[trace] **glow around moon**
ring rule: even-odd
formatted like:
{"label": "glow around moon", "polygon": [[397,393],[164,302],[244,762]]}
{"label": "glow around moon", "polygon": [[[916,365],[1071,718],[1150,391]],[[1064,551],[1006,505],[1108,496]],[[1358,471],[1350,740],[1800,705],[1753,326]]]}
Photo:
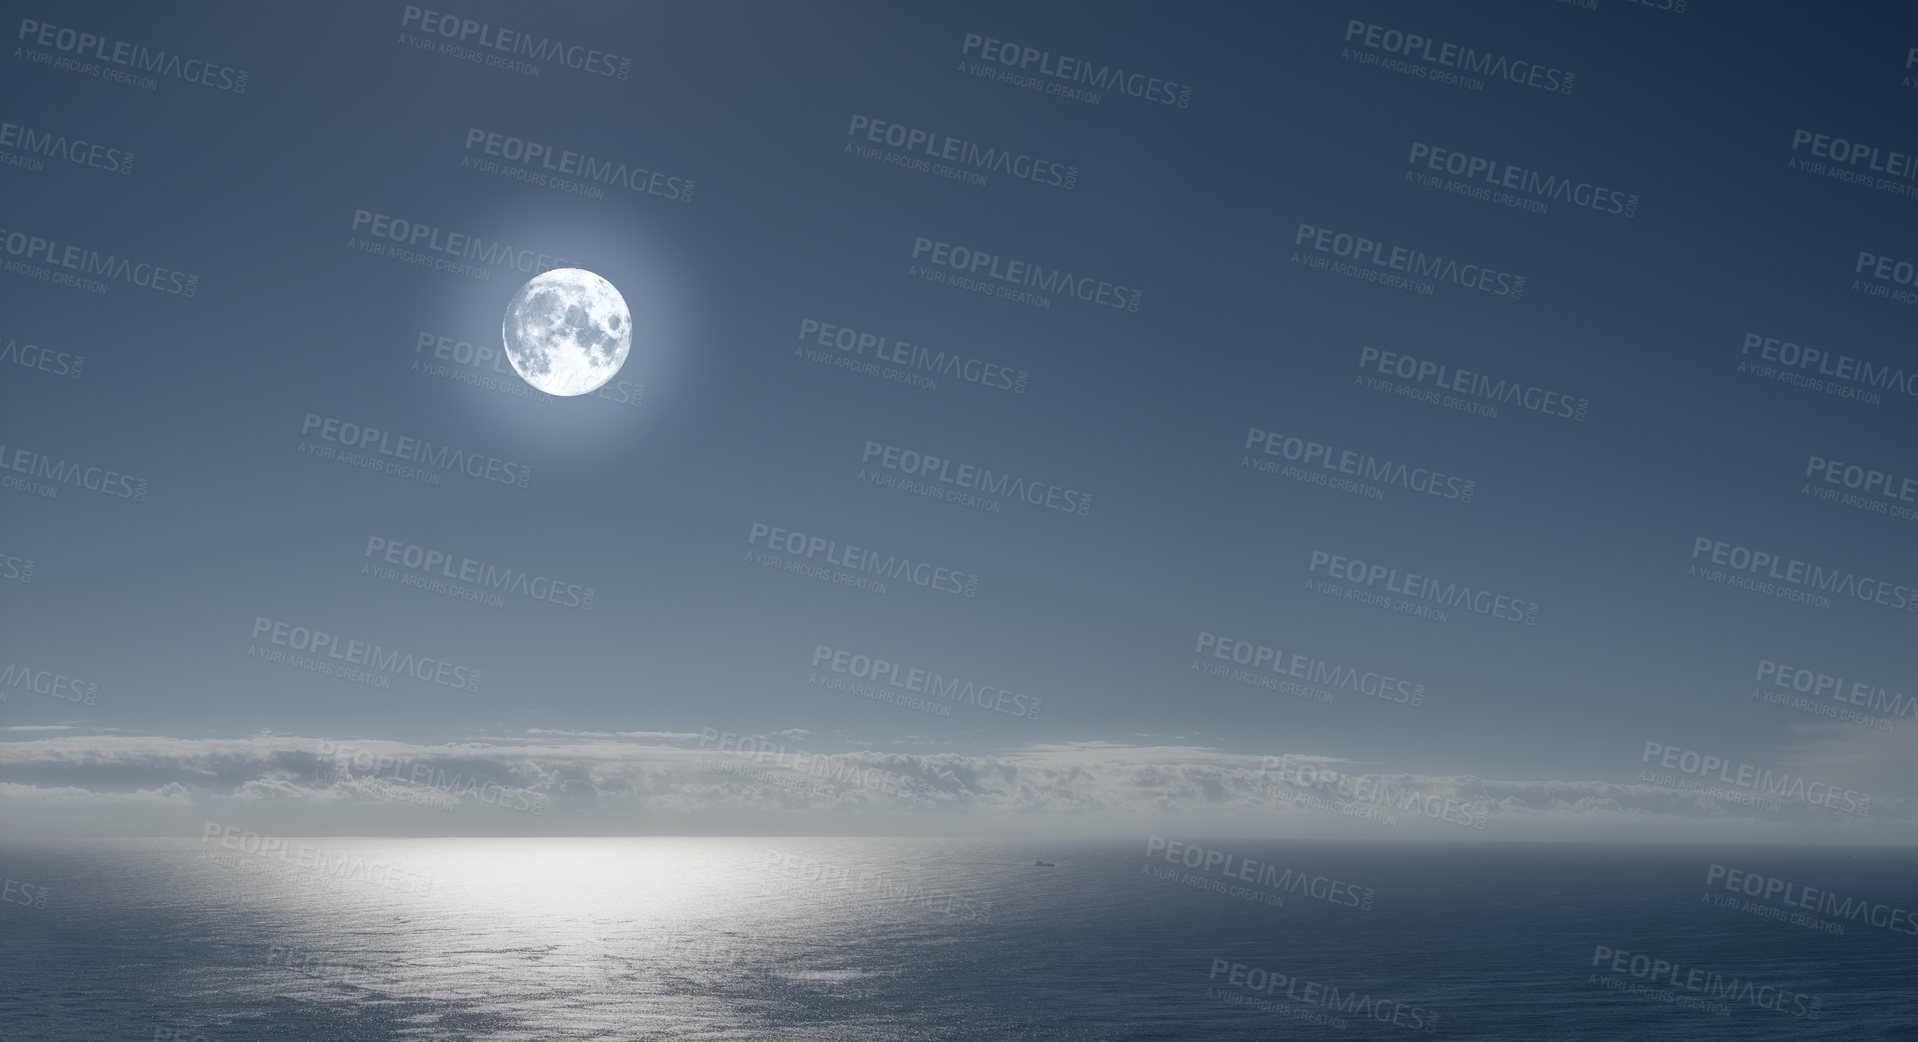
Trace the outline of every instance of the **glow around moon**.
{"label": "glow around moon", "polygon": [[575,268],[557,268],[528,280],[509,302],[502,325],[505,351],[518,374],[535,388],[557,396],[577,396],[600,388],[618,372],[629,354],[631,339],[631,315],[623,298],[609,282],[592,272]]}

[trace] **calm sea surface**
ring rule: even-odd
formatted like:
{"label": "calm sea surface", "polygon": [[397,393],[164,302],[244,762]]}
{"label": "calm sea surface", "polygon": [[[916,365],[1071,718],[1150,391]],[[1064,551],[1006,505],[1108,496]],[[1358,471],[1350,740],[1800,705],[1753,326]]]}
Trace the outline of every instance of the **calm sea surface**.
{"label": "calm sea surface", "polygon": [[694,1040],[1311,1039],[1777,1039],[1918,1040],[1918,856],[1878,852],[1682,848],[1374,846],[1216,842],[1192,850],[1155,842],[1069,843],[847,839],[268,839],[238,835],[208,840],[138,840],[0,845],[0,1040],[690,1039]]}

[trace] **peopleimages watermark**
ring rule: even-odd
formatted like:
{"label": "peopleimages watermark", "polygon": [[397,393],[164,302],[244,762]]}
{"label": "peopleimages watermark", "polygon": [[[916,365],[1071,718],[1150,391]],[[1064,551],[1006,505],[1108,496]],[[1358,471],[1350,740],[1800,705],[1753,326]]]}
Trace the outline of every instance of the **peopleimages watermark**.
{"label": "peopleimages watermark", "polygon": [[[1223,958],[1214,958],[1207,980],[1218,982],[1223,974],[1225,985],[1239,990],[1247,999],[1235,1003],[1276,1012],[1284,1007],[1272,1007],[1252,1000],[1255,995],[1266,998],[1279,994],[1293,1003],[1416,1031],[1435,1032],[1439,1021],[1439,1013],[1392,999],[1379,999],[1366,992],[1346,990],[1336,985],[1301,979],[1292,974],[1268,970]],[[1344,1030],[1344,1021],[1335,1025]]]}
{"label": "peopleimages watermark", "polygon": [[[1607,965],[1612,973],[1625,974],[1637,981],[1668,985],[1692,994],[1654,990],[1619,978],[1591,975],[1586,982],[1728,1017],[1730,1012],[1725,1002],[1743,1003],[1812,1020],[1819,1019],[1823,999],[1709,971],[1696,967],[1687,968],[1678,963],[1600,944],[1596,946],[1589,966]],[[1681,980],[1680,970],[1687,970]]]}
{"label": "peopleimages watermark", "polygon": [[1688,0],[1624,0],[1630,6],[1647,8],[1680,16],[1686,12],[1688,5]]}
{"label": "peopleimages watermark", "polygon": [[1761,901],[1742,899],[1734,894],[1716,892],[1708,889],[1701,897],[1701,901],[1714,907],[1734,911],[1760,918],[1818,932],[1834,935],[1842,935],[1847,931],[1844,924],[1803,912],[1792,912]]}
{"label": "peopleimages watermark", "polygon": [[382,688],[390,687],[389,676],[408,676],[420,681],[469,692],[479,692],[483,674],[479,669],[413,653],[288,622],[256,616],[251,629],[252,645],[245,656]]}
{"label": "peopleimages watermark", "polygon": [[[1918,719],[1918,697],[1862,680],[1849,680],[1840,676],[1760,657],[1757,665],[1752,698],[1775,704],[1786,704],[1795,709],[1883,730],[1892,730],[1894,725],[1885,716]],[[1820,695],[1842,705],[1862,707],[1877,715],[1869,715],[1847,708],[1840,708],[1815,701]],[[1809,699],[1792,697],[1792,693],[1813,696]]]}
{"label": "peopleimages watermark", "polygon": [[650,935],[657,939],[657,947],[675,967],[702,966],[754,967],[754,972],[763,974],[777,967],[797,971],[808,996],[828,997],[848,1001],[863,1001],[877,997],[878,992],[853,980],[809,980],[818,967],[815,958],[804,952],[769,954],[759,942],[748,936],[717,935],[710,930],[692,926],[681,926]]}
{"label": "peopleimages watermark", "polygon": [[1404,246],[1396,246],[1378,240],[1305,223],[1298,224],[1294,244],[1306,250],[1294,252],[1290,261],[1312,268],[1430,296],[1437,283],[1447,283],[1512,300],[1522,299],[1526,284],[1525,276]]}
{"label": "peopleimages watermark", "polygon": [[132,151],[93,141],[0,120],[0,151],[0,165],[10,165],[38,172],[44,170],[47,158],[73,166],[86,167],[129,176],[133,171],[134,155]]}
{"label": "peopleimages watermark", "polygon": [[[1022,394],[1027,390],[1029,373],[971,355],[939,350],[864,330],[808,318],[801,318],[794,355],[809,361],[930,390],[938,388],[938,377],[951,378],[986,389]],[[837,352],[812,349],[807,343],[833,349]],[[872,362],[865,361],[869,350]]]}
{"label": "peopleimages watermark", "polygon": [[347,246],[361,251],[484,281],[491,279],[492,271],[480,264],[531,275],[573,265],[572,261],[468,232],[449,231],[437,225],[360,208],[353,210]]}
{"label": "peopleimages watermark", "polygon": [[695,762],[700,766],[732,773],[747,765],[753,778],[777,784],[788,781],[810,782],[811,794],[830,798],[850,790],[861,789],[891,796],[912,796],[910,779],[880,767],[829,754],[810,754],[758,735],[745,735],[704,726],[700,732],[699,748],[713,750],[746,762],[736,765],[709,756]]}
{"label": "peopleimages watermark", "polygon": [[1809,591],[1836,594],[1896,610],[1918,613],[1918,590],[1902,584],[1816,564],[1704,536],[1695,537],[1690,557],[1695,562],[1703,558],[1713,567],[1689,565],[1687,574],[1707,581],[1749,590],[1755,593],[1829,607],[1832,600]]}
{"label": "peopleimages watermark", "polygon": [[885,120],[854,113],[845,135],[856,140],[845,145],[844,151],[859,158],[883,162],[919,172],[984,186],[992,173],[1067,190],[1076,189],[1080,170],[1077,166]]}
{"label": "peopleimages watermark", "polygon": [[[1062,294],[1082,302],[1130,312],[1139,311],[1143,291],[1114,282],[1075,274],[1067,270],[918,235],[914,238],[908,275],[1049,309],[1054,295]],[[950,277],[943,268],[959,274]]]}
{"label": "peopleimages watermark", "polygon": [[513,568],[502,568],[472,558],[380,536],[368,536],[363,557],[378,564],[362,564],[362,574],[450,596],[499,606],[501,592],[530,600],[589,612],[593,610],[596,589]]}
{"label": "peopleimages watermark", "polygon": [[268,950],[267,965],[289,969],[315,980],[357,992],[367,992],[386,999],[404,999],[424,1001],[451,1001],[457,999],[453,993],[434,987],[430,979],[406,976],[415,969],[409,962],[374,964],[366,963],[357,952],[351,955],[323,952],[273,943]]}
{"label": "peopleimages watermark", "polygon": [[[1005,688],[824,644],[814,646],[811,658],[811,667],[880,686],[882,691],[890,689],[941,700],[947,703],[962,703],[1016,717],[1036,718],[1043,707],[1043,698]],[[821,676],[815,671],[811,683],[821,684]]]}
{"label": "peopleimages watermark", "polygon": [[1918,306],[1918,263],[1866,251],[1859,251],[1853,273],[1864,277],[1854,279],[1850,289],[1870,297],[1882,298],[1909,305]]}
{"label": "peopleimages watermark", "polygon": [[10,694],[23,689],[36,694],[80,705],[92,706],[96,703],[99,687],[97,683],[78,679],[59,672],[41,669],[37,670],[17,662],[9,662],[0,674],[0,703],[7,702]]}
{"label": "peopleimages watermark", "polygon": [[51,51],[16,50],[16,54],[36,63],[45,64],[148,90],[156,89],[160,77],[234,94],[246,93],[248,71],[133,43],[23,17],[15,41],[30,41],[31,45]]}
{"label": "peopleimages watermark", "polygon": [[1434,39],[1419,34],[1354,19],[1347,22],[1344,43],[1395,57],[1385,62],[1348,46],[1341,55],[1346,60],[1358,60],[1416,76],[1482,92],[1485,80],[1499,80],[1552,93],[1570,95],[1577,79],[1572,71]]}
{"label": "peopleimages watermark", "polygon": [[1482,798],[1470,802],[1408,786],[1395,785],[1383,775],[1356,775],[1337,771],[1289,756],[1262,756],[1260,778],[1270,792],[1273,787],[1265,780],[1270,773],[1279,782],[1302,788],[1326,792],[1343,802],[1323,807],[1349,816],[1379,820],[1368,812],[1375,806],[1404,812],[1409,810],[1431,820],[1483,831],[1488,826],[1489,802]]}
{"label": "peopleimages watermark", "polygon": [[7,552],[0,552],[0,580],[16,582],[27,584],[32,582],[36,563],[34,559],[21,557]]}
{"label": "peopleimages watermark", "polygon": [[[1689,776],[1680,780],[1677,787],[1704,791],[1707,795],[1735,802],[1779,805],[1786,801],[1814,808],[1823,807],[1864,818],[1868,817],[1873,799],[1871,794],[1822,782],[1812,782],[1803,777],[1786,772],[1777,773],[1742,762],[1648,739],[1641,755],[1641,763],[1651,763],[1655,757],[1661,768]],[[1692,777],[1731,786],[1745,792],[1701,788],[1701,782],[1691,782]],[[1674,780],[1641,771],[1639,779],[1669,786]]]}
{"label": "peopleimages watermark", "polygon": [[[504,354],[501,344],[490,342],[476,344],[423,330],[417,336],[410,370],[541,403],[571,403],[589,397],[552,395],[533,387],[513,369]],[[589,396],[623,405],[638,406],[642,403],[645,389],[642,384],[616,377],[591,392]],[[429,353],[437,362],[424,358]]]}
{"label": "peopleimages watermark", "polygon": [[1894,391],[1911,398],[1918,398],[1918,373],[1900,368],[1756,333],[1745,333],[1736,370],[1761,379],[1772,379],[1813,392],[1851,399],[1874,405],[1882,403],[1881,391]]}
{"label": "peopleimages watermark", "polygon": [[1263,456],[1289,461],[1290,466],[1255,456],[1241,456],[1241,466],[1376,499],[1384,498],[1385,485],[1464,503],[1472,502],[1477,481],[1420,466],[1415,467],[1352,449],[1334,449],[1331,445],[1314,439],[1249,426],[1243,449],[1255,449]]}
{"label": "peopleimages watermark", "polygon": [[[475,478],[521,488],[529,486],[532,466],[387,431],[379,428],[310,412],[303,415],[299,452],[438,485],[439,473],[460,473]],[[309,447],[303,436],[315,436],[320,442],[340,445],[347,451],[339,452],[324,444]]]}
{"label": "peopleimages watermark", "polygon": [[381,861],[370,861],[363,856],[338,853],[304,842],[238,828],[208,820],[204,824],[202,843],[209,849],[217,836],[220,848],[311,871],[321,878],[361,881],[414,893],[426,893],[431,889],[432,879]]}
{"label": "peopleimages watermark", "polygon": [[370,794],[385,802],[411,804],[452,813],[460,802],[455,796],[429,788],[407,784],[399,779],[390,780],[376,776],[355,777],[351,768],[335,766],[323,761],[315,772],[316,780],[330,785],[345,782],[356,793]]}
{"label": "peopleimages watermark", "polygon": [[[1354,584],[1349,590],[1317,579],[1307,579],[1307,589],[1387,608],[1397,612],[1445,621],[1448,616],[1431,605],[1465,609],[1486,617],[1528,626],[1536,625],[1540,605],[1536,602],[1461,583],[1445,582],[1414,572],[1402,572],[1397,568],[1314,549],[1308,560],[1308,572]],[[1383,590],[1383,594],[1369,593],[1372,589]]]}
{"label": "peopleimages watermark", "polygon": [[52,350],[32,344],[20,342],[10,338],[0,348],[0,362],[10,363],[21,367],[77,380],[82,378],[86,360],[84,356],[60,350]]}
{"label": "peopleimages watermark", "polygon": [[[949,499],[963,503],[983,497],[996,508],[999,501],[1013,500],[1069,514],[1088,515],[1093,495],[1080,490],[1012,474],[882,442],[867,440],[861,454],[860,480],[938,499]],[[931,485],[916,480],[898,481],[880,470],[896,472],[910,479],[927,479],[939,484]],[[868,472],[866,464],[877,469]]]}
{"label": "peopleimages watermark", "polygon": [[[1688,0],[1616,0],[1629,8],[1654,10],[1676,16],[1684,14],[1688,6]],[[1557,4],[1582,11],[1595,11],[1599,9],[1599,0],[1554,0]]]}
{"label": "peopleimages watermark", "polygon": [[[1359,351],[1355,384],[1372,390],[1399,395],[1431,404],[1493,418],[1499,415],[1498,405],[1510,405],[1545,416],[1584,422],[1588,415],[1589,399],[1522,381],[1498,378],[1427,358],[1362,345]],[[1384,377],[1393,377],[1409,383],[1397,383]]]}
{"label": "peopleimages watermark", "polygon": [[788,885],[804,884],[822,893],[845,898],[863,898],[909,906],[968,922],[985,922],[991,919],[992,903],[979,901],[950,891],[929,890],[922,885],[879,872],[873,872],[799,856],[782,851],[768,851],[768,866],[787,877]]}
{"label": "peopleimages watermark", "polygon": [[[1630,218],[1638,215],[1639,195],[1578,179],[1551,174],[1505,162],[1415,141],[1411,146],[1407,162],[1413,168],[1403,175],[1407,182],[1537,214],[1548,214],[1550,202],[1565,202],[1577,207]],[[1438,177],[1441,173],[1460,180]]]}
{"label": "peopleimages watermark", "polygon": [[962,35],[961,58],[978,58],[976,62],[962,60],[958,65],[961,72],[1091,104],[1100,104],[1103,96],[1096,91],[1114,91],[1140,100],[1180,108],[1189,108],[1193,86],[1110,65],[1098,64],[1087,60],[969,32]]}
{"label": "peopleimages watermark", "polygon": [[[1796,127],[1792,137],[1791,150],[1795,155],[1788,162],[1788,168],[1892,194],[1918,199],[1918,154],[1901,152]],[[1804,154],[1815,158],[1803,159]]]}
{"label": "peopleimages watermark", "polygon": [[15,230],[0,229],[0,248],[10,259],[0,264],[1,271],[99,294],[108,292],[111,283],[121,283],[170,295],[191,298],[198,293],[199,275],[145,261],[101,252],[90,247],[66,243]]}
{"label": "peopleimages watermark", "polygon": [[1814,454],[1808,454],[1803,476],[1815,482],[1805,484],[1800,492],[1824,501],[1907,520],[1918,520],[1918,479]]}
{"label": "peopleimages watermark", "polygon": [[489,66],[538,77],[544,69],[538,63],[549,63],[584,73],[623,81],[629,79],[634,59],[555,38],[550,38],[409,4],[402,6],[401,28],[415,28],[422,36],[410,38],[403,32],[397,42],[416,44],[437,37],[439,52]]}
{"label": "peopleimages watermark", "polygon": [[0,902],[14,904],[34,908],[45,908],[52,890],[46,886],[9,878],[0,883]]}
{"label": "peopleimages watermark", "polygon": [[[1708,888],[1716,884],[1726,892],[1741,893],[1768,903],[1768,911],[1779,912],[1779,906],[1811,912],[1837,920],[1863,922],[1874,927],[1918,936],[1918,913],[1883,903],[1848,897],[1842,898],[1830,891],[1712,862],[1707,868],[1705,882]],[[1798,920],[1803,913],[1783,913],[1770,918]],[[1838,928],[1820,927],[1828,932],[1844,933],[1844,926],[1834,923]],[[1793,925],[1810,925],[1795,920]]]}
{"label": "peopleimages watermark", "polygon": [[[1181,884],[1228,894],[1275,906],[1283,906],[1285,893],[1300,894],[1336,905],[1371,911],[1376,894],[1375,889],[1218,850],[1156,836],[1148,836],[1142,874],[1157,878],[1175,878],[1175,874],[1159,868],[1151,862],[1156,853],[1167,863],[1199,871],[1177,877]],[[1225,881],[1233,880],[1254,885],[1246,888]]]}
{"label": "peopleimages watermark", "polygon": [[484,805],[540,815],[546,807],[545,795],[522,788],[513,788],[457,771],[449,775],[445,769],[407,757],[352,744],[323,739],[317,744],[318,777],[328,782],[358,782],[402,802],[421,802],[420,796],[449,810],[469,797]]}
{"label": "peopleimages watermark", "polygon": [[[1359,668],[1274,646],[1203,631],[1198,633],[1191,670],[1255,686],[1325,702],[1334,701],[1334,691],[1372,696],[1396,703],[1417,706],[1422,705],[1426,685],[1373,670]],[[1226,663],[1245,668],[1232,671]],[[1291,681],[1303,681],[1306,686]]]}
{"label": "peopleimages watermark", "polygon": [[692,179],[633,164],[603,159],[587,154],[478,127],[467,128],[461,166],[529,184],[593,198],[605,198],[603,185],[689,204],[696,184]]}
{"label": "peopleimages watermark", "polygon": [[85,465],[62,458],[52,457],[36,451],[0,443],[0,472],[0,487],[28,493],[45,498],[57,498],[62,486],[98,493],[110,497],[143,502],[149,490],[149,479],[94,465]]}
{"label": "peopleimages watermark", "polygon": [[978,574],[960,571],[926,561],[870,549],[755,521],[749,528],[748,547],[764,546],[766,550],[749,549],[744,560],[765,567],[780,569],[827,582],[882,594],[888,590],[885,580],[902,581],[915,586],[970,598],[975,596],[979,579]]}

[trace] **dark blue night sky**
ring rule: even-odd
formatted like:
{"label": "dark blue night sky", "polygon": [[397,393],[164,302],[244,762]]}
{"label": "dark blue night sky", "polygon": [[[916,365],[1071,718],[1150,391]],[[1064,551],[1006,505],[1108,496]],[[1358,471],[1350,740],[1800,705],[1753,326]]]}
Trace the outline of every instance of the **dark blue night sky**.
{"label": "dark blue night sky", "polygon": [[[870,754],[947,778],[1003,757],[1056,770],[1057,789],[993,790],[997,809],[1228,810],[1236,797],[1193,765],[1248,772],[1278,755],[1412,774],[1504,805],[1521,833],[1595,835],[1629,810],[1677,823],[1718,814],[1641,775],[1683,752],[1756,769],[1874,798],[1869,819],[1806,803],[1717,827],[1742,834],[1909,836],[1918,716],[1918,168],[1918,16],[1900,5],[1578,3],[1167,5],[514,4],[7,5],[0,134],[0,564],[0,638],[13,817],[45,827],[124,828],[152,792],[181,814],[284,784],[269,756],[326,738],[503,749],[552,742],[545,791],[591,815],[605,779],[565,759],[599,741],[631,744],[622,769],[708,730],[785,736],[800,749]],[[633,313],[631,358],[599,393],[557,400],[530,391],[500,351],[501,314],[524,281],[551,265],[589,268],[617,286]],[[356,679],[289,665],[316,632],[406,661]],[[98,822],[59,809],[68,788],[97,794]]]}

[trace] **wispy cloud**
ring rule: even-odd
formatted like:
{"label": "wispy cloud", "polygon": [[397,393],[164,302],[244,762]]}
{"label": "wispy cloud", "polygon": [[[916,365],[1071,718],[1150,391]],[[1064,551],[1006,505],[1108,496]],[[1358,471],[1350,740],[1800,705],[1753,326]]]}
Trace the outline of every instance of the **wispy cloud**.
{"label": "wispy cloud", "polygon": [[[1791,805],[1769,811],[1691,791],[1635,781],[1521,780],[1395,772],[1303,750],[1276,758],[1232,753],[1196,744],[1059,743],[1026,745],[996,755],[825,749],[804,731],[749,738],[680,732],[590,732],[539,730],[516,736],[440,744],[262,735],[234,739],[115,734],[68,734],[0,742],[0,792],[8,816],[40,830],[122,832],[162,809],[188,815],[282,818],[314,831],[646,832],[701,821],[833,832],[869,816],[911,822],[914,829],[969,831],[995,823],[1017,830],[1096,821],[1108,829],[1199,827],[1264,835],[1353,835],[1374,838],[1730,838],[1867,842],[1904,840],[1914,834],[1910,802],[1880,797],[1868,818]],[[1815,734],[1787,759],[1797,770],[1832,767],[1847,747],[1838,736]],[[1889,757],[1909,742],[1877,751]]]}

